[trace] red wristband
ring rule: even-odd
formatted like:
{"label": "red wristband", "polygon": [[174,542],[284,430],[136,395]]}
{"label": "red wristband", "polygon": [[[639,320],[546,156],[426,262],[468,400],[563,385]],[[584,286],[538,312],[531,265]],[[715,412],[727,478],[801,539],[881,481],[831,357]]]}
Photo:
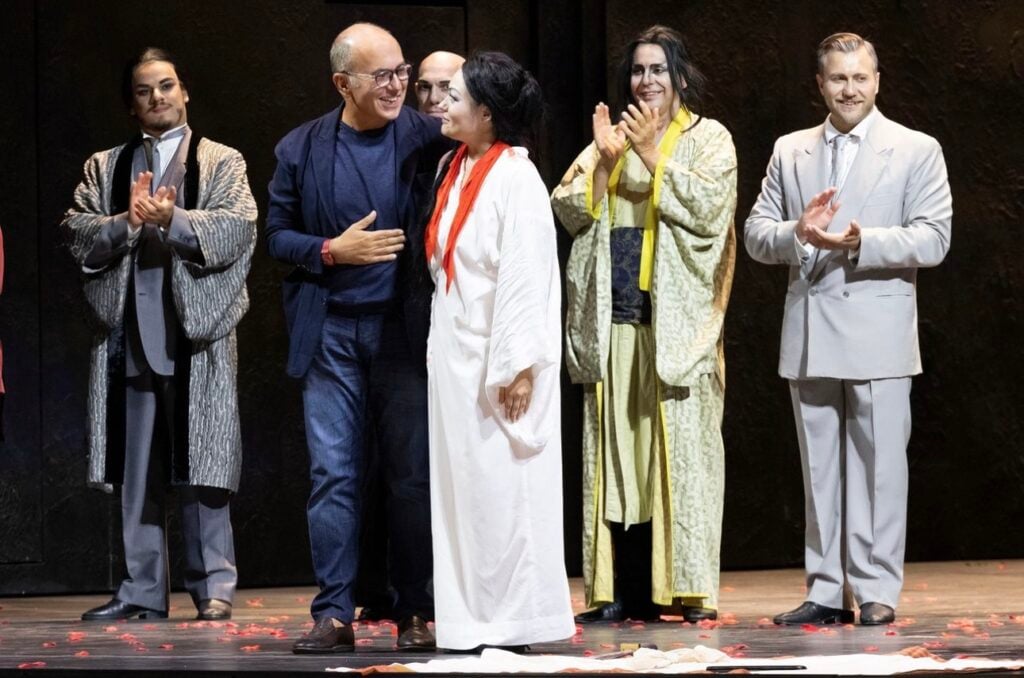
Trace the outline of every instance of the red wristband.
{"label": "red wristband", "polygon": [[325,266],[331,266],[335,265],[335,260],[330,251],[330,239],[324,239],[321,249],[321,255],[322,261]]}

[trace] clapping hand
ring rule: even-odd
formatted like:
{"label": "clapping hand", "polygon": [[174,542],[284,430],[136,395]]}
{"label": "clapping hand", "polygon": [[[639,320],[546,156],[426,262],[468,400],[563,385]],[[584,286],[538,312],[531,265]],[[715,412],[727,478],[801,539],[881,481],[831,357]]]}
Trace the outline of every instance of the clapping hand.
{"label": "clapping hand", "polygon": [[811,226],[808,235],[808,242],[820,249],[834,250],[838,249],[847,250],[855,250],[860,247],[861,237],[861,228],[856,220],[851,220],[847,228],[841,233],[831,233]]}
{"label": "clapping hand", "polygon": [[153,174],[147,171],[139,173],[136,179],[131,185],[129,200],[129,207],[127,215],[129,224],[133,230],[138,230],[146,220],[142,215],[140,206],[144,200],[150,197],[150,190]]}
{"label": "clapping hand", "polygon": [[612,126],[610,119],[609,109],[607,105],[599,102],[592,117],[593,123],[593,131],[595,144],[600,154],[600,162],[607,171],[611,171],[625,150],[626,134],[621,124]]}
{"label": "clapping hand", "polygon": [[172,219],[177,196],[175,187],[169,187],[160,186],[154,194],[145,196],[137,205],[137,209],[143,222],[157,224],[165,228],[169,226]]}
{"label": "clapping hand", "polygon": [[639,101],[638,106],[630,104],[622,114],[623,121],[619,124],[630,141],[634,150],[644,162],[653,174],[659,159],[657,144],[658,134],[661,118],[659,108],[650,108],[645,101]]}
{"label": "clapping hand", "polygon": [[807,204],[795,228],[795,235],[801,244],[810,242],[813,246],[812,237],[817,238],[826,231],[833,217],[840,207],[840,203],[832,203],[832,199],[836,192],[835,188],[829,188],[814,196]]}

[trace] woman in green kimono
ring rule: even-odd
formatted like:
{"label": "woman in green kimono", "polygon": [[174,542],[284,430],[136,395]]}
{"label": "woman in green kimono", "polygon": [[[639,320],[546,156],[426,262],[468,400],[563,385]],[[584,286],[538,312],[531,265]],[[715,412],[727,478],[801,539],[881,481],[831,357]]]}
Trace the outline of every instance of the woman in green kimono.
{"label": "woman in green kimono", "polygon": [[627,46],[619,72],[619,93],[627,106],[613,125],[607,105],[598,103],[593,118],[594,140],[578,157],[552,195],[553,209],[574,240],[566,271],[568,305],[566,359],[573,382],[584,384],[584,574],[587,604],[596,608],[577,617],[580,622],[659,618],[661,607],[679,603],[687,621],[717,618],[725,453],[721,435],[724,389],[723,323],[731,287],[735,257],[736,157],[730,134],[722,124],[698,114],[705,79],[690,61],[680,35],[672,29],[653,25]]}

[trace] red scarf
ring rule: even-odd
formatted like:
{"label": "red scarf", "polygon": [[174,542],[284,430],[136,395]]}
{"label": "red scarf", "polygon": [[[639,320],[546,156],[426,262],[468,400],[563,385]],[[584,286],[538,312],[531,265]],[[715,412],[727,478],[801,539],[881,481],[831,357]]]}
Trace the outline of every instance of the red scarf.
{"label": "red scarf", "polygon": [[[478,196],[480,190],[488,173],[504,150],[511,146],[497,140],[476,163],[472,169],[459,194],[459,204],[451,226],[442,259],[442,267],[446,274],[446,293],[450,287],[454,277],[454,260],[453,255],[457,239]],[[449,166],[447,173],[439,187],[434,210],[425,230],[424,239],[427,262],[432,260],[437,242],[440,217],[445,209],[462,163],[467,153],[467,146],[463,143],[457,150]]]}

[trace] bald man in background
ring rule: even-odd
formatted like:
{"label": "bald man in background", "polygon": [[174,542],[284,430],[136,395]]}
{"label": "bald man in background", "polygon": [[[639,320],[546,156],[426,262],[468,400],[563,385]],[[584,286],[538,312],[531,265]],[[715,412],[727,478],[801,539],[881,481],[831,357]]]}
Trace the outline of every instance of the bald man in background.
{"label": "bald man in background", "polygon": [[418,74],[414,89],[420,112],[439,118],[444,114],[439,104],[447,97],[449,83],[452,77],[461,67],[466,59],[460,55],[445,51],[435,51],[423,59],[419,65]]}
{"label": "bald man in background", "polygon": [[[354,595],[356,605],[360,608],[357,621],[378,621],[397,617],[394,607],[395,592],[390,583],[388,560],[388,507],[385,476],[379,455],[371,453],[366,455],[362,483],[361,534],[359,548],[359,566]],[[403,281],[405,320],[417,371],[409,378],[426,380],[425,350],[430,318],[430,303],[433,285],[426,266],[421,233],[431,211],[436,170],[436,158],[424,158],[414,181],[413,197],[418,217],[406,234],[406,245],[399,275]],[[461,55],[446,51],[434,51],[421,61],[413,88],[420,112],[440,119],[443,114],[440,103],[447,97],[449,82],[465,61]],[[373,450],[374,441],[368,441],[367,450]]]}
{"label": "bald man in background", "polygon": [[310,605],[315,627],[293,644],[293,652],[307,655],[353,651],[354,586],[359,556],[360,480],[365,455],[364,430],[372,433],[386,482],[390,571],[399,634],[398,650],[434,650],[435,642],[426,622],[433,615],[429,480],[425,380],[416,379],[419,358],[406,323],[404,269],[401,265],[406,233],[417,220],[413,186],[420,163],[441,153],[440,121],[403,106],[411,70],[395,37],[379,26],[359,22],[339,33],[330,51],[333,84],[343,100],[338,108],[289,132],[276,147],[277,167],[271,183],[266,238],[271,257],[296,266],[284,282],[285,310],[290,339],[287,373],[301,380],[312,489],[307,508],[313,563],[320,591]]}

